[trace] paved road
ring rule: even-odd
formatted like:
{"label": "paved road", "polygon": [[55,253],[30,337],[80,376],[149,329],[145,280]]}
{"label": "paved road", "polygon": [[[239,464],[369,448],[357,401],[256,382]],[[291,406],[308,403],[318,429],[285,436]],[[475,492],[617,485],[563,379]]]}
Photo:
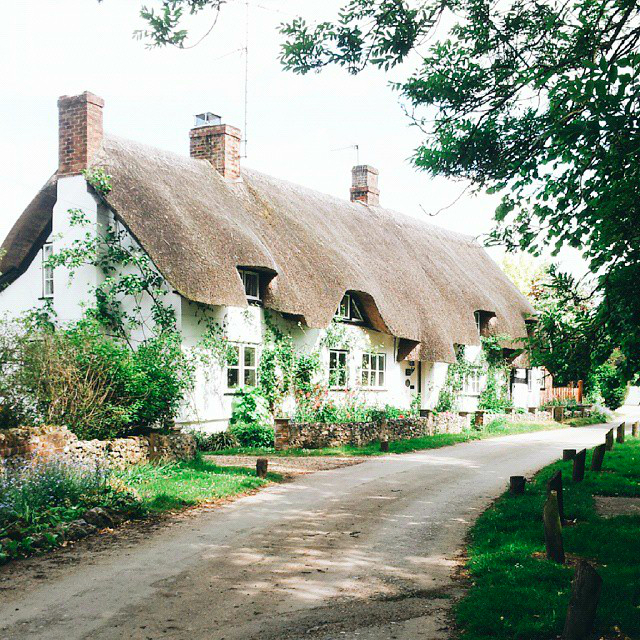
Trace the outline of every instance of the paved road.
{"label": "paved road", "polygon": [[147,538],[132,545],[117,545],[84,563],[71,566],[24,588],[0,592],[0,638],[93,639],[121,639],[260,640],[357,638],[363,640],[447,638],[447,610],[460,588],[450,574],[470,522],[504,489],[510,474],[529,474],[560,456],[562,448],[590,446],[603,441],[604,426],[536,433],[475,442],[423,453],[378,458],[359,465],[305,476],[149,534]]}

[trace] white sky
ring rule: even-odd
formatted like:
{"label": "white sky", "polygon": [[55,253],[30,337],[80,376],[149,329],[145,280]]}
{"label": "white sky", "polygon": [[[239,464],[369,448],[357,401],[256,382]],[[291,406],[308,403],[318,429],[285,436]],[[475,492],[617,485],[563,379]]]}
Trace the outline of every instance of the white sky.
{"label": "white sky", "polygon": [[[42,0],[35,2],[12,2],[3,7],[3,34],[0,43],[3,72],[0,87],[0,150],[4,161],[0,181],[3,209],[0,221],[0,235],[3,239],[20,213],[57,166],[57,96],[90,90],[105,99],[105,129],[111,133],[184,154],[188,154],[188,133],[195,113],[209,110],[221,115],[225,123],[244,128],[244,57],[238,50],[244,45],[245,15],[244,0],[230,0],[211,35],[193,50],[161,49],[147,50],[142,42],[132,39],[133,30],[144,26],[138,15],[140,0]],[[342,0],[250,0],[248,151],[247,166],[331,194],[348,198],[351,166],[357,162],[354,149],[334,151],[352,144],[360,145],[360,161],[380,169],[381,205],[425,219],[421,207],[430,212],[452,205],[429,222],[475,236],[489,231],[497,197],[462,195],[465,183],[430,178],[414,169],[408,161],[422,136],[402,112],[397,94],[388,87],[389,80],[402,78],[410,69],[402,69],[395,77],[372,70],[355,77],[332,67],[319,74],[299,76],[283,71],[278,60],[280,37],[276,26],[298,13],[310,19],[330,19]],[[191,31],[194,37],[206,32],[214,14],[201,15]],[[574,270],[581,261],[574,255],[562,261]],[[501,250],[492,250],[493,257],[499,258]]]}

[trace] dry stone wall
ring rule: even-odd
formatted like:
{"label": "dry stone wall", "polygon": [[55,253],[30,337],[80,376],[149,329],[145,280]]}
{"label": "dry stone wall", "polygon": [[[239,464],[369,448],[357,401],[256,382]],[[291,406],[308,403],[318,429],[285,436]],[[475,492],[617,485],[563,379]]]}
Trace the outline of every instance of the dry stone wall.
{"label": "dry stone wall", "polygon": [[458,433],[470,426],[470,416],[456,413],[441,413],[436,416],[384,420],[379,422],[317,423],[295,423],[284,419],[275,421],[275,449],[300,448],[308,449],[348,445],[361,446],[384,439],[394,440],[407,439],[443,433]]}
{"label": "dry stone wall", "polygon": [[103,461],[110,466],[119,467],[156,460],[171,460],[192,459],[196,453],[196,446],[193,437],[187,434],[179,433],[165,435],[152,433],[148,436],[135,436],[104,441],[98,440],[80,440],[65,427],[51,426],[37,426],[4,430],[0,430],[0,459],[45,457],[56,455],[79,461]]}

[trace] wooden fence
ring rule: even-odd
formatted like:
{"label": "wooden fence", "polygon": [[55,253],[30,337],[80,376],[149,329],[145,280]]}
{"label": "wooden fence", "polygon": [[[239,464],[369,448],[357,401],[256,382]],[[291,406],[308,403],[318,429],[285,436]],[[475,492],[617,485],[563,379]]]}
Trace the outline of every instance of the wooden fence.
{"label": "wooden fence", "polygon": [[565,387],[555,387],[551,386],[540,391],[540,404],[543,406],[553,401],[565,401],[573,399],[579,404],[581,404],[583,400],[583,381],[581,380],[576,383],[571,383]]}

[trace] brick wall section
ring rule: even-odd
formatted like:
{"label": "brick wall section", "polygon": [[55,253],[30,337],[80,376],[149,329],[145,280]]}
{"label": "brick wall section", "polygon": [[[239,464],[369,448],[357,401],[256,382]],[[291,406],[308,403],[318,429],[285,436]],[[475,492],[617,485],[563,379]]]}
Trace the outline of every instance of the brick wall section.
{"label": "brick wall section", "polygon": [[88,91],[78,96],[63,96],[58,99],[59,119],[59,175],[71,175],[78,174],[88,166],[103,140],[103,114],[104,100]]}
{"label": "brick wall section", "polygon": [[208,160],[223,177],[230,180],[236,180],[240,178],[240,154],[241,134],[240,130],[232,126],[222,124],[197,127],[190,130],[190,154],[192,158]]}
{"label": "brick wall section", "polygon": [[379,198],[378,179],[379,171],[373,167],[366,165],[357,165],[352,168],[352,186],[350,192],[350,197],[351,201],[359,201],[369,205],[375,206],[379,205]]}
{"label": "brick wall section", "polygon": [[102,441],[98,440],[80,440],[65,427],[49,426],[39,426],[5,430],[0,430],[0,460],[25,459],[55,455],[63,456],[75,461],[90,461],[101,460],[112,466],[117,467],[157,460],[169,461],[195,458],[196,446],[192,436],[183,433],[167,434],[155,434]]}

